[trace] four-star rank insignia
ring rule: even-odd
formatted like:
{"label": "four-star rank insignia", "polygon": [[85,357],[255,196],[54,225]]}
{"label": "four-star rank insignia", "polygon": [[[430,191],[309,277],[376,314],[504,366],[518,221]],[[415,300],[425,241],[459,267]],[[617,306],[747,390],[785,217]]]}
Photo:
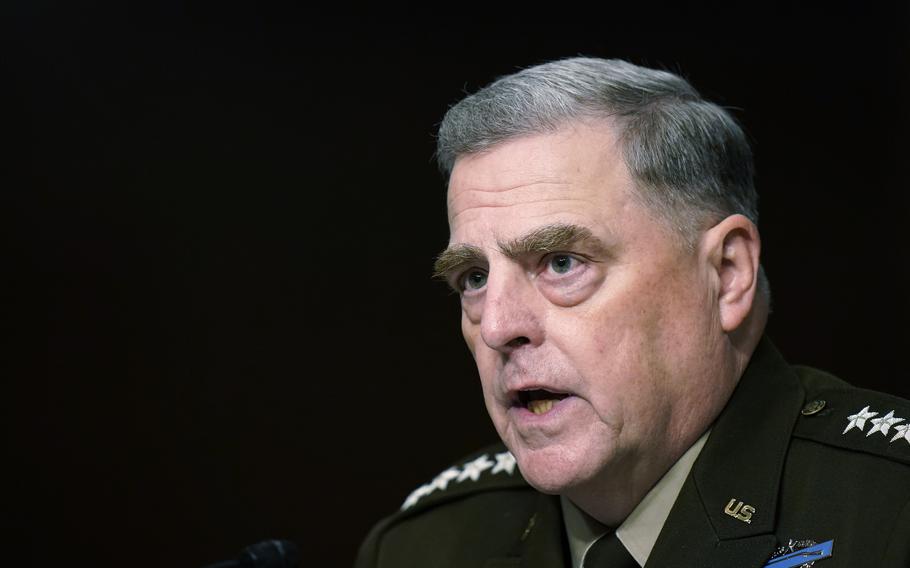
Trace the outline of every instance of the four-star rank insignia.
{"label": "four-star rank insignia", "polygon": [[516,461],[512,453],[507,451],[500,453],[494,453],[491,460],[490,454],[484,454],[459,466],[449,468],[438,475],[431,481],[419,487],[408,496],[401,507],[401,510],[406,510],[414,506],[419,500],[436,491],[444,491],[453,483],[458,484],[470,480],[476,482],[480,480],[482,475],[496,475],[502,473],[512,476],[516,467]]}
{"label": "four-star rank insignia", "polygon": [[862,409],[855,413],[847,417],[848,424],[842,433],[844,436],[851,430],[856,429],[863,433],[868,421],[872,426],[866,434],[867,437],[880,433],[887,438],[893,429],[894,435],[890,437],[890,443],[903,439],[910,445],[910,423],[905,423],[905,418],[896,417],[893,410],[882,416],[881,417],[879,412],[871,411],[869,404]]}
{"label": "four-star rank insignia", "polygon": [[819,544],[812,540],[798,540],[790,539],[787,545],[777,549],[763,568],[810,568],[816,561],[828,558],[833,555],[833,539]]}

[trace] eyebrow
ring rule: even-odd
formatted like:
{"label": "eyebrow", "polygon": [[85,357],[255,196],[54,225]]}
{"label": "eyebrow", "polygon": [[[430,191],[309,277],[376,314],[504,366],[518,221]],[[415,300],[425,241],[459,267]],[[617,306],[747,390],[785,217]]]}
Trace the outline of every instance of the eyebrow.
{"label": "eyebrow", "polygon": [[500,251],[506,256],[513,259],[530,254],[545,254],[560,251],[582,242],[592,246],[599,252],[603,252],[607,247],[594,236],[590,229],[578,225],[563,223],[557,223],[543,226],[533,230],[525,235],[504,243],[499,244]]}
{"label": "eyebrow", "polygon": [[[607,247],[601,240],[594,236],[590,229],[578,225],[563,223],[556,223],[537,228],[524,235],[503,243],[498,243],[499,250],[507,257],[513,259],[532,254],[546,254],[565,250],[579,243],[584,243],[597,255],[605,254]],[[457,244],[449,247],[439,254],[434,264],[434,278],[449,281],[452,276],[467,266],[486,263],[487,259],[483,251],[474,245]]]}

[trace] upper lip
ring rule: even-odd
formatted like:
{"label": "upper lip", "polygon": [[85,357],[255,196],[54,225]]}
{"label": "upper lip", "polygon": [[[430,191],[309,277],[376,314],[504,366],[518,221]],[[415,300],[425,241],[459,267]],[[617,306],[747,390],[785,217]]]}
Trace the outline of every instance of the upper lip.
{"label": "upper lip", "polygon": [[511,406],[525,406],[527,401],[527,393],[540,390],[549,392],[561,398],[573,395],[573,393],[569,391],[555,387],[551,385],[536,383],[530,383],[515,386],[507,391],[507,398]]}

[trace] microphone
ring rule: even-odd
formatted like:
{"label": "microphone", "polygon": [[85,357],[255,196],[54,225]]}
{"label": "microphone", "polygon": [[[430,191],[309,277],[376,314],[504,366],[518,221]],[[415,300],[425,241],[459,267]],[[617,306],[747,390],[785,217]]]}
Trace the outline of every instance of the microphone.
{"label": "microphone", "polygon": [[299,568],[299,550],[294,543],[284,540],[268,540],[250,546],[244,549],[237,560],[226,561],[204,566],[203,568]]}

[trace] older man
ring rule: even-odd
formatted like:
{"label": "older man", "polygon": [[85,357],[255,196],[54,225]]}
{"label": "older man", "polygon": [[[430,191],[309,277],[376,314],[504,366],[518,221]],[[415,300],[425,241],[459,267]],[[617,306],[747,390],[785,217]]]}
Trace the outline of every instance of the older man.
{"label": "older man", "polygon": [[706,101],[681,77],[619,61],[577,58],[537,66],[499,80],[450,109],[440,127],[438,159],[448,176],[450,243],[437,259],[436,270],[461,296],[463,334],[478,366],[487,409],[505,446],[489,448],[456,463],[410,495],[399,513],[376,527],[361,550],[358,566],[798,566],[814,560],[828,566],[910,566],[910,403],[850,386],[820,371],[789,367],[763,334],[769,310],[769,292],[762,271],[751,153],[742,131],[724,110]]}

